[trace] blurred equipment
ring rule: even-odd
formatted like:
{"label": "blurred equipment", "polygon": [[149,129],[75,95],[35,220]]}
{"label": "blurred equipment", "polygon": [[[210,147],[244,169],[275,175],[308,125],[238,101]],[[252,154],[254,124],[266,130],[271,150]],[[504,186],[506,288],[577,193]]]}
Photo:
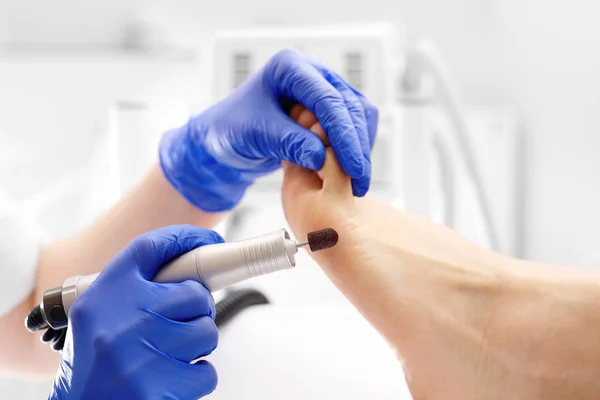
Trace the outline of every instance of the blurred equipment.
{"label": "blurred equipment", "polygon": [[[443,59],[432,42],[423,41],[408,49],[406,67],[402,82],[405,98],[410,100],[411,94],[413,101],[418,95],[420,101],[424,101],[424,96],[429,96],[439,100],[449,117],[455,136],[455,141],[460,152],[460,159],[465,163],[468,176],[475,188],[474,192],[481,210],[489,245],[493,250],[500,250],[500,246],[488,196],[485,190],[481,173],[481,168],[478,164],[472,144],[468,125],[465,118],[464,107],[459,91]],[[433,81],[433,87],[429,87],[433,93],[427,93],[427,77]],[[443,169],[447,170],[449,165],[444,162]]]}

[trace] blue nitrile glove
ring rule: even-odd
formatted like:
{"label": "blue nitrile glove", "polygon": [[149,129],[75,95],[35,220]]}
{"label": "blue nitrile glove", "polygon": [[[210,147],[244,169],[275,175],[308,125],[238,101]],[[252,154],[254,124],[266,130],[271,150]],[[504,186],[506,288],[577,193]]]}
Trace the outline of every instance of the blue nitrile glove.
{"label": "blue nitrile glove", "polygon": [[225,99],[192,119],[185,126],[164,134],[160,147],[160,164],[167,179],[190,202],[201,209],[209,212],[230,210],[239,202],[248,186],[257,178],[280,168],[282,159],[313,170],[321,169],[325,158],[325,147],[316,135],[291,120],[287,114],[294,103],[300,103],[315,114],[328,136],[329,141],[342,168],[352,179],[353,193],[362,197],[369,189],[371,174],[370,152],[375,138],[378,121],[378,110],[361,94],[330,69],[296,51],[282,51],[276,55],[257,73]]}
{"label": "blue nitrile glove", "polygon": [[151,280],[160,267],[172,259],[199,246],[223,242],[222,238],[214,232],[188,226],[175,226],[157,230],[138,237],[114,258],[92,284],[74,303],[69,313],[68,334],[50,400],[77,399],[198,399],[213,391],[217,383],[217,375],[212,365],[205,361],[189,364],[193,359],[210,354],[217,345],[218,333],[214,320],[215,311],[211,293],[196,281],[167,284],[155,283]]}

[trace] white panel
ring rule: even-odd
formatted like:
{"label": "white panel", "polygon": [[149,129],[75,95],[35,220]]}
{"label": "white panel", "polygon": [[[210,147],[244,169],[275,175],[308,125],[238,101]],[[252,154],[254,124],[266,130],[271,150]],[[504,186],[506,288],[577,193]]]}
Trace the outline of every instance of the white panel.
{"label": "white panel", "polygon": [[[13,153],[0,163],[6,167],[0,170],[0,179],[4,189],[19,201],[25,201],[33,208],[40,223],[51,232],[60,235],[68,234],[90,221],[114,199],[111,193],[112,184],[106,174],[106,126],[109,107],[120,100],[148,103],[160,102],[190,103],[207,91],[199,87],[196,73],[198,67],[194,60],[176,60],[165,58],[140,57],[116,53],[77,54],[53,55],[33,54],[0,58],[0,107],[3,111],[0,120],[0,146],[7,144],[8,148],[0,148],[0,154]],[[141,135],[138,150],[155,144],[155,138],[147,138]]]}
{"label": "white panel", "polygon": [[108,133],[111,146],[109,166],[115,168],[114,175],[119,191],[119,195],[123,195],[141,180],[144,176],[158,161],[158,149],[161,138],[164,132],[182,126],[190,115],[186,103],[152,102],[125,102],[121,101],[112,106],[109,115],[110,120]]}
{"label": "white panel", "polygon": [[[508,255],[518,255],[521,236],[519,219],[521,210],[521,166],[523,161],[521,157],[521,129],[517,113],[509,108],[471,107],[465,112],[476,160],[481,171],[484,188],[490,203],[492,215],[497,232],[501,253]],[[455,196],[455,229],[461,233],[484,246],[489,246],[489,240],[472,182],[467,174],[455,143],[453,134],[445,116],[436,110],[429,110],[430,134],[441,134],[448,146],[452,159],[451,168],[454,175],[453,192]]]}
{"label": "white panel", "polygon": [[401,56],[402,35],[389,24],[380,24],[372,26],[364,25],[330,26],[312,27],[314,26],[287,28],[260,28],[220,32],[215,35],[214,44],[215,98],[223,98],[231,91],[230,76],[226,75],[230,70],[231,54],[240,51],[253,53],[256,70],[278,51],[285,49],[298,49],[316,58],[334,70],[342,74],[345,69],[344,56],[348,51],[358,51],[364,54],[367,89],[363,93],[375,103],[381,105],[388,103],[394,98],[396,77],[398,72],[398,64],[395,59]]}
{"label": "white panel", "polygon": [[402,144],[402,150],[399,154],[401,169],[402,198],[406,211],[416,213],[427,217],[431,216],[432,208],[431,189],[431,177],[432,155],[431,137],[433,133],[431,129],[430,112],[427,108],[419,104],[405,106],[401,108],[402,126],[401,136]]}

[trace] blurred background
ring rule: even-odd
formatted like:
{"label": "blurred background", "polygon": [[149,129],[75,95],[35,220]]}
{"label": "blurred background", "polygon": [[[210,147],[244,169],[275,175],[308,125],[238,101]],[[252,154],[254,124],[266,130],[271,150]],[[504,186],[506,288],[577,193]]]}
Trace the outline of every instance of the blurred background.
{"label": "blurred background", "polygon": [[[403,208],[430,216],[488,247],[512,256],[561,264],[600,265],[597,228],[600,223],[600,157],[596,157],[600,146],[600,26],[596,21],[600,6],[594,1],[440,0],[304,1],[295,5],[273,0],[203,2],[111,0],[101,2],[0,0],[0,187],[31,212],[52,236],[73,233],[98,215],[130,188],[156,159],[156,144],[164,130],[183,124],[188,117],[227,95],[280,49],[295,48],[314,55],[338,71],[376,103],[381,111],[381,125],[375,155],[373,194]],[[241,337],[265,340],[264,331],[270,332],[263,350],[286,355],[286,362],[273,358],[260,368],[289,368],[272,398],[321,398],[297,383],[331,374],[313,389],[327,398],[336,398],[329,391],[349,376],[364,376],[340,398],[366,398],[360,393],[379,393],[372,398],[397,398],[403,390],[394,359],[384,343],[364,350],[371,357],[369,369],[354,369],[341,337],[348,332],[377,339],[314,265],[277,277],[262,278],[248,285],[263,288],[280,308],[241,318],[224,333],[220,353],[215,355],[222,379],[214,398],[269,398],[251,376],[241,377],[259,356],[260,342],[252,351],[242,349]],[[279,175],[260,181],[239,208],[219,228],[228,239],[242,238],[286,226],[278,202]],[[321,344],[310,354],[286,354],[286,342],[299,332],[292,323],[304,318],[319,324],[322,335],[301,334]],[[14,398],[44,398],[49,383],[24,383],[8,378],[0,382],[0,390]],[[321,364],[341,366],[336,375],[326,368],[300,379],[297,369],[315,359]],[[308,303],[297,288],[309,284],[316,289]],[[311,264],[306,256],[298,264]],[[267,326],[256,323],[262,317]]]}

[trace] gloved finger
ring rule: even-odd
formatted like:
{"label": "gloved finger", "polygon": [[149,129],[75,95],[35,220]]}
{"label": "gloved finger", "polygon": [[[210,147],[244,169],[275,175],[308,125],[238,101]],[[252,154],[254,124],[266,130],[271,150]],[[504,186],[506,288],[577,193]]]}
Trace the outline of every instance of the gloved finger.
{"label": "gloved finger", "polygon": [[[156,393],[162,394],[164,398],[193,400],[202,398],[208,395],[214,391],[218,382],[218,378],[217,373],[213,365],[204,360],[194,364],[185,363],[172,358],[165,358],[153,365],[153,379],[148,380],[140,390],[142,391],[140,398],[151,399],[156,397]],[[160,378],[164,376],[164,380]]]}
{"label": "gloved finger", "polygon": [[149,316],[155,319],[155,323],[150,325],[150,329],[145,332],[145,339],[157,350],[168,356],[184,362],[189,363],[198,358],[211,354],[218,344],[218,330],[213,319],[207,316],[201,317],[185,322],[175,321],[153,312],[149,311]]}
{"label": "gloved finger", "polygon": [[216,232],[187,225],[177,225],[163,228],[138,236],[113,260],[103,273],[110,274],[114,273],[123,274],[123,269],[137,266],[140,275],[146,280],[150,280],[162,266],[175,258],[200,246],[224,242],[223,238]]}
{"label": "gloved finger", "polygon": [[[360,143],[363,154],[367,160],[370,160],[370,141],[364,100],[366,100],[363,96],[340,76],[335,72],[324,68],[320,70],[323,75],[341,95],[344,101],[357,132],[357,136]],[[335,152],[339,162],[339,155]]]}
{"label": "gloved finger", "polygon": [[[327,175],[337,178],[335,179],[328,179],[326,184],[323,186],[327,191],[338,187],[344,190],[349,186],[345,183],[346,179],[339,176],[340,173],[344,175],[337,162],[327,161],[327,157],[334,159],[333,153],[332,155],[327,154],[325,163],[318,176],[322,178]],[[352,193],[356,196],[364,195],[367,191],[361,191],[359,188],[369,187],[370,174],[358,179],[352,179],[351,181]],[[322,139],[327,146],[327,137],[324,131],[318,122],[309,129]],[[313,115],[310,111],[305,109],[298,117],[301,118],[307,114]],[[298,179],[291,179],[291,181],[295,183],[299,181]],[[331,172],[327,171],[331,168]],[[331,150],[328,147],[328,152]]]}
{"label": "gloved finger", "polygon": [[180,371],[175,371],[175,373],[181,373],[184,378],[181,382],[187,382],[186,388],[185,386],[176,390],[180,395],[180,397],[173,397],[180,399],[200,399],[210,394],[216,389],[218,382],[218,376],[216,370],[212,364],[205,359],[194,364],[182,364]]}
{"label": "gloved finger", "polygon": [[356,91],[355,92],[362,103],[366,118],[367,122],[367,126],[370,148],[372,149],[375,143],[378,128],[379,120],[379,112],[377,108],[364,96],[360,92]]}
{"label": "gloved finger", "polygon": [[147,309],[174,321],[187,321],[204,316],[214,319],[215,315],[215,306],[213,297],[209,290],[203,286],[198,282],[189,280],[179,283],[162,283],[146,282],[153,299],[152,304],[146,306]]}
{"label": "gloved finger", "polygon": [[[365,162],[365,167],[363,176],[352,180],[352,185],[354,196],[362,197],[367,193],[370,186],[371,168],[371,148],[367,124],[367,120],[365,111],[363,107],[363,103],[357,95],[355,90],[342,78],[334,72],[324,69],[320,71],[325,77],[338,91],[342,96],[356,129],[362,152]],[[336,150],[335,146],[333,146],[339,164],[341,164],[347,155]]]}
{"label": "gloved finger", "polygon": [[[339,194],[343,197],[352,197],[351,184],[351,178],[341,169],[340,165],[337,161],[334,150],[329,146],[326,150],[326,157],[324,165],[322,169],[318,171],[317,176],[322,181],[321,188],[324,192],[328,192],[334,194]],[[315,177],[310,177],[301,173],[301,171],[295,170],[291,170],[287,175],[291,181],[288,185],[303,185],[306,191],[307,184]],[[323,140],[327,140],[327,136],[319,123],[317,122],[309,129]],[[299,115],[299,119],[304,114],[312,114],[308,109]],[[316,180],[313,187],[318,188],[318,184]],[[302,188],[296,188],[295,191],[302,190]],[[291,190],[295,188],[290,186]]]}
{"label": "gloved finger", "polygon": [[342,96],[305,57],[295,51],[284,51],[279,53],[270,60],[266,68],[266,78],[270,87],[275,88],[278,97],[284,96],[292,99],[302,104],[314,113],[327,133],[332,146],[336,149],[336,153],[345,155],[341,162],[342,167],[347,174],[358,179],[364,174],[365,163],[355,127]]}
{"label": "gloved finger", "polygon": [[[369,151],[373,149],[376,137],[379,119],[379,113],[377,109],[368,99],[358,92],[355,91],[361,102],[362,102],[365,113],[367,123]],[[354,179],[352,183],[353,189],[353,193],[358,196],[366,194],[365,188],[369,189],[371,178],[371,174],[366,175],[361,178]],[[371,165],[369,161],[369,169]]]}
{"label": "gloved finger", "polygon": [[261,133],[263,139],[259,141],[260,147],[258,150],[262,156],[267,157],[274,158],[293,163],[312,170],[317,170],[321,168],[324,162],[325,154],[325,148],[320,139],[307,129],[303,128],[284,115],[266,125]]}

